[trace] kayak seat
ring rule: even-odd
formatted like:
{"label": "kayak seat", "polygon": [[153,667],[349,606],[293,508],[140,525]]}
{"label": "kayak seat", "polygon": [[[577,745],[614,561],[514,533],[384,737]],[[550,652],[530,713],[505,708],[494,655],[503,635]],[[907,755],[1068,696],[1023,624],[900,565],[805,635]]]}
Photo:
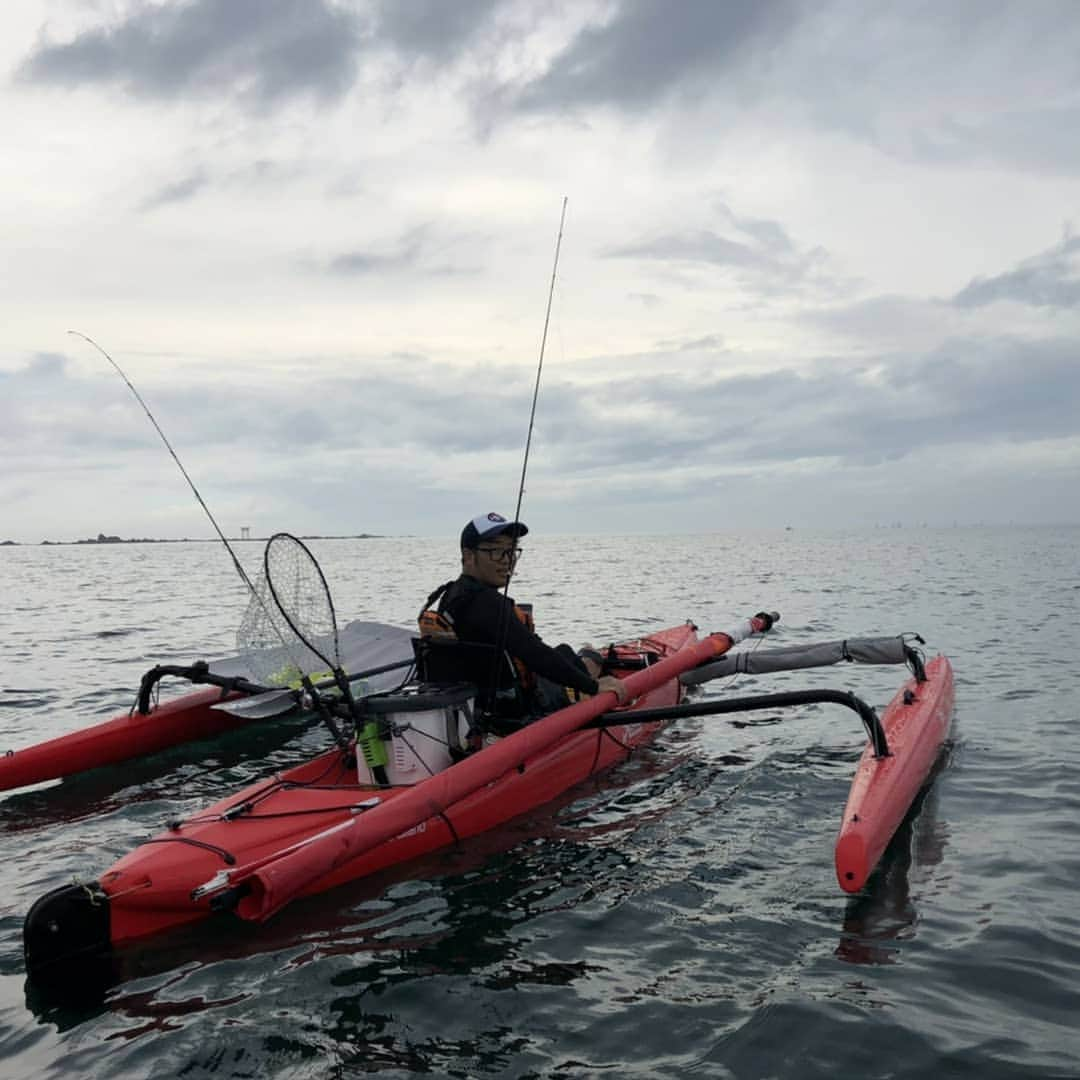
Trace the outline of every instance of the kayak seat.
{"label": "kayak seat", "polygon": [[503,651],[497,651],[492,644],[461,641],[455,638],[424,636],[412,639],[417,675],[421,683],[440,685],[470,683],[476,690],[476,706],[482,722],[490,729],[493,721],[515,720],[526,722],[530,717],[528,701],[512,659]]}

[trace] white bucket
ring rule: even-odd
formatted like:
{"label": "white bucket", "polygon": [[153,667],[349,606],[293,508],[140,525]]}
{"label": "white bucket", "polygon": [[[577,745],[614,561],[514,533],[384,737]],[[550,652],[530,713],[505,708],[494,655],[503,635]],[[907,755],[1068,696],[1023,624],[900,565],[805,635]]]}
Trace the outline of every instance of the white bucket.
{"label": "white bucket", "polygon": [[[415,686],[406,688],[391,695],[378,695],[365,699],[362,708],[391,733],[385,741],[388,759],[385,769],[389,784],[397,786],[415,784],[449,767],[455,761],[452,751],[464,749],[472,719],[473,688],[468,686],[442,687]],[[376,784],[375,779],[362,754],[358,753],[358,776],[361,784]]]}

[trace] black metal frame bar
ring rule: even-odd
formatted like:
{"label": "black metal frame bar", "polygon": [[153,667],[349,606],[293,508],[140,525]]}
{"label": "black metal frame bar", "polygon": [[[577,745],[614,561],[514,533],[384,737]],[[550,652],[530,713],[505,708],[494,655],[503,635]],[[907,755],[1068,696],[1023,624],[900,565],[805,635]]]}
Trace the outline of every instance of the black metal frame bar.
{"label": "black metal frame bar", "polygon": [[890,757],[886,734],[874,709],[851,692],[821,689],[777,693],[694,703],[650,709],[609,712],[586,724],[586,728],[601,728],[620,725],[670,720],[691,717],[722,714],[823,703],[837,704],[850,708],[858,714],[866,730],[876,758]]}
{"label": "black metal frame bar", "polygon": [[[254,695],[282,689],[281,687],[269,687],[254,683],[240,676],[222,676],[212,673],[205,662],[201,661],[189,666],[158,665],[146,672],[141,679],[136,708],[142,715],[151,712],[150,701],[153,688],[163,677],[170,676],[183,678],[197,685],[212,685],[220,687],[225,693],[235,691],[249,695]],[[412,666],[416,661],[409,659],[378,666],[347,675],[349,682]],[[328,689],[337,686],[336,679],[326,679],[314,684],[315,689]]]}

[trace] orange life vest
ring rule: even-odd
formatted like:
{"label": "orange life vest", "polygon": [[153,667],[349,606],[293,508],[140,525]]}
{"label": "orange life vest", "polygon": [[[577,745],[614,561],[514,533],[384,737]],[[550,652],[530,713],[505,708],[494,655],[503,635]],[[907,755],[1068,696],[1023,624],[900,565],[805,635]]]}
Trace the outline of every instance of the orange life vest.
{"label": "orange life vest", "polygon": [[[454,641],[459,640],[451,614],[443,609],[443,598],[453,582],[448,582],[437,589],[429,596],[417,619],[420,636],[437,640]],[[523,689],[530,693],[534,688],[536,683],[536,676],[523,662],[507,653]],[[513,607],[514,616],[531,632],[535,632],[531,605],[519,605],[515,603]]]}

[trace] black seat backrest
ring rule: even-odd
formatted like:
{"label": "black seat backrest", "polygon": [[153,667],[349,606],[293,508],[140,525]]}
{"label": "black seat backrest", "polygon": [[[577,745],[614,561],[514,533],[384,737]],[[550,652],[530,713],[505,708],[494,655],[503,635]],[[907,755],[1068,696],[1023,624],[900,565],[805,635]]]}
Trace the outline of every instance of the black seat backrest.
{"label": "black seat backrest", "polygon": [[501,699],[500,712],[506,710],[508,695],[524,708],[524,700],[517,672],[510,657],[503,651],[498,653],[493,645],[432,637],[412,638],[418,678],[423,682],[441,684],[469,682],[476,687],[478,702],[483,709],[494,709],[496,696]]}

